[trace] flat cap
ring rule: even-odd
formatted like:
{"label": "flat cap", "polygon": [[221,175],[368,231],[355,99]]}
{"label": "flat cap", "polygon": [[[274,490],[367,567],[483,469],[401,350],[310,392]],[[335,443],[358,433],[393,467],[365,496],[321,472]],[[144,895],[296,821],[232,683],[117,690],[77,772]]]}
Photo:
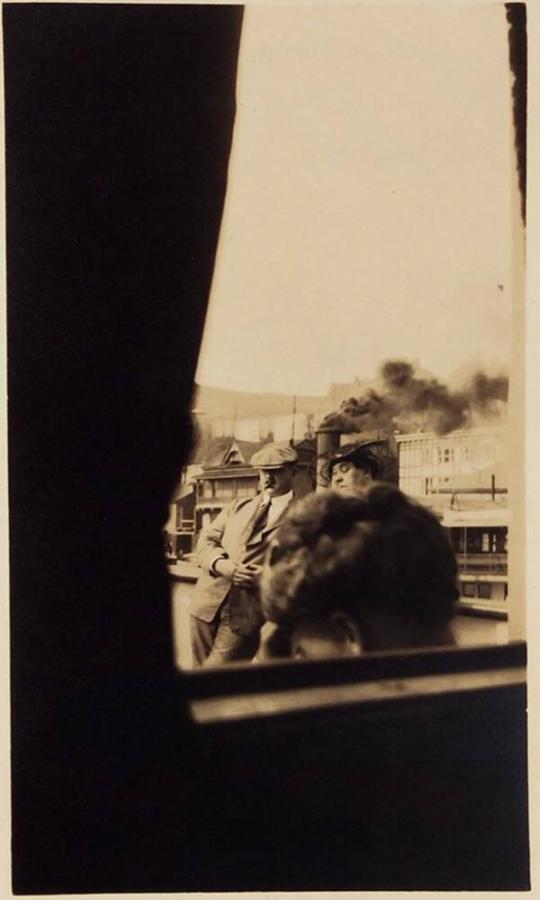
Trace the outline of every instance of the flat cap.
{"label": "flat cap", "polygon": [[252,466],[259,469],[272,469],[281,468],[286,465],[296,464],[298,457],[296,452],[289,444],[279,444],[275,443],[266,445],[252,456],[250,461]]}
{"label": "flat cap", "polygon": [[371,448],[380,445],[380,442],[374,441],[364,441],[344,444],[336,450],[329,460],[329,470],[331,474],[334,465],[338,463],[344,461],[352,462],[357,468],[364,468],[369,471],[374,478],[378,477],[380,468],[378,459]]}

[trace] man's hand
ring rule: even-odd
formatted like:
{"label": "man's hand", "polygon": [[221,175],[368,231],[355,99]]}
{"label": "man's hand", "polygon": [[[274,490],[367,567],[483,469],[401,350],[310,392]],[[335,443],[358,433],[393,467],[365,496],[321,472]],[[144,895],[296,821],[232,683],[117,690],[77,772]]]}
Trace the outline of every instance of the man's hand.
{"label": "man's hand", "polygon": [[248,587],[253,587],[262,567],[251,564],[236,563],[228,558],[222,558],[217,560],[214,566],[215,572],[219,575],[223,576],[237,586]]}
{"label": "man's hand", "polygon": [[255,565],[238,563],[235,568],[232,580],[234,585],[242,587],[253,587],[260,571],[260,567]]}

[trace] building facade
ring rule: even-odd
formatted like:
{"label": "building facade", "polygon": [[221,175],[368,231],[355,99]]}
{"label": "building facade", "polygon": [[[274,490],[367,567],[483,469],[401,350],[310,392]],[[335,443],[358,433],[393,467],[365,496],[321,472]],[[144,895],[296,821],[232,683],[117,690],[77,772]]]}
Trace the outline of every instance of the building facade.
{"label": "building facade", "polygon": [[508,588],[508,537],[509,519],[507,465],[507,428],[486,426],[459,430],[443,435],[420,432],[395,436],[398,449],[399,471],[399,487],[405,492],[431,508],[448,530],[457,555],[462,605],[503,611],[507,608]]}

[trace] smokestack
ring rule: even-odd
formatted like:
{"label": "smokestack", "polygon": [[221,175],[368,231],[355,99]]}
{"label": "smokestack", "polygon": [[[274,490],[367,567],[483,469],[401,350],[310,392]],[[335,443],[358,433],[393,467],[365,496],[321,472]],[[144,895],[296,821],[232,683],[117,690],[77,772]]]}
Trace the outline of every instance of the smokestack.
{"label": "smokestack", "polygon": [[322,424],[316,432],[317,460],[317,479],[316,490],[319,491],[327,487],[326,481],[324,474],[325,461],[339,448],[341,431],[334,426]]}

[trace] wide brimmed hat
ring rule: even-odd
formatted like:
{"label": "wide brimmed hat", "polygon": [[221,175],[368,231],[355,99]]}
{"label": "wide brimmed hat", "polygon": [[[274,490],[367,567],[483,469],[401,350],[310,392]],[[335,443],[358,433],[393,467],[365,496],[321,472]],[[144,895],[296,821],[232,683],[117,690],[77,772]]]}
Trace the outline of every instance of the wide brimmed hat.
{"label": "wide brimmed hat", "polygon": [[380,466],[379,461],[373,451],[373,448],[380,446],[380,442],[376,441],[365,441],[345,444],[340,447],[333,453],[328,462],[329,474],[337,463],[344,461],[352,462],[358,468],[364,468],[372,473],[373,477],[378,477]]}

